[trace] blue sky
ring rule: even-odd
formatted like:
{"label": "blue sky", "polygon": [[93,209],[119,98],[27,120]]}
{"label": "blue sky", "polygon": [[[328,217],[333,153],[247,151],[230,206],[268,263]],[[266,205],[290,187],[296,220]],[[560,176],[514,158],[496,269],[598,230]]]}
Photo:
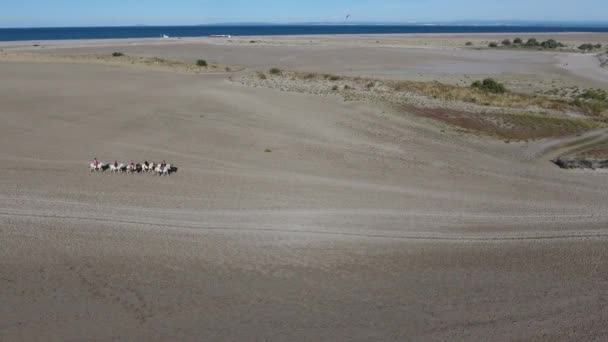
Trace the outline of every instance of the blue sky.
{"label": "blue sky", "polygon": [[343,22],[346,14],[350,13],[355,21],[394,22],[475,20],[485,19],[492,20],[546,20],[550,21],[573,20],[578,21],[593,20],[602,21],[608,19],[608,0],[579,0],[575,1],[555,0],[300,0],[294,1],[278,0],[85,0],[1,0],[0,27],[23,27],[127,25],[143,24],[152,25],[191,25],[224,22],[271,22],[275,23],[298,22]]}

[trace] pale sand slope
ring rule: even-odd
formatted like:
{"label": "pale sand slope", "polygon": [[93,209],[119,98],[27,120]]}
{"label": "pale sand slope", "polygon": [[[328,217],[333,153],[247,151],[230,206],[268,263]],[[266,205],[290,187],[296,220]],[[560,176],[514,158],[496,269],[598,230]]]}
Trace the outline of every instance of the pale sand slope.
{"label": "pale sand slope", "polygon": [[[604,340],[608,337],[607,274],[608,179],[605,173],[561,171],[543,157],[529,161],[525,153],[535,147],[464,136],[422,119],[363,104],[236,85],[222,76],[200,76],[81,64],[0,62],[0,169],[0,340],[423,340]],[[92,156],[103,160],[164,159],[177,164],[180,172],[170,177],[88,174],[87,165]]]}

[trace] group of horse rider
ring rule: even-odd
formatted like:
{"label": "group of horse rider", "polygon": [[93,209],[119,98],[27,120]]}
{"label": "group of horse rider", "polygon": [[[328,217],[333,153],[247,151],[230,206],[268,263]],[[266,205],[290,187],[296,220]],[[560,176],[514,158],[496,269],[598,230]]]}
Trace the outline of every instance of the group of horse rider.
{"label": "group of horse rider", "polygon": [[91,169],[98,170],[103,170],[109,167],[113,171],[117,171],[119,172],[125,170],[134,172],[151,171],[157,171],[162,172],[166,170],[169,165],[164,160],[159,163],[151,163],[146,160],[142,164],[136,163],[132,161],[127,165],[115,161],[111,164],[105,164],[101,162],[95,157],[91,163]]}

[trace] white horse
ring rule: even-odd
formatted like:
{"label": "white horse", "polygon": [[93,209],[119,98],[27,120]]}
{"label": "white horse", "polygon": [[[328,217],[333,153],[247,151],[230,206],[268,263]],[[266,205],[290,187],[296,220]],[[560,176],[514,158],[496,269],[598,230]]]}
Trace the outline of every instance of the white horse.
{"label": "white horse", "polygon": [[90,165],[90,172],[103,172],[107,165],[107,164],[100,162],[96,163],[98,164],[92,163]]}
{"label": "white horse", "polygon": [[99,171],[99,166],[94,163],[91,163],[90,166],[90,172],[95,172]]}
{"label": "white horse", "polygon": [[148,165],[144,164],[142,164],[142,171],[147,173],[149,172],[153,172],[155,168],[155,163],[148,163]]}
{"label": "white horse", "polygon": [[128,174],[132,174],[137,172],[137,169],[135,165],[129,164],[126,168],[127,175]]}
{"label": "white horse", "polygon": [[116,164],[112,163],[111,165],[110,163],[110,171],[113,173],[121,173],[125,170],[126,166],[125,165],[121,163],[122,164]]}
{"label": "white horse", "polygon": [[154,170],[155,174],[162,176],[166,176],[170,175],[172,168],[171,164],[166,164],[165,167],[162,167],[159,163]]}
{"label": "white horse", "polygon": [[172,170],[172,166],[171,164],[167,164],[164,169],[163,171],[163,175],[170,175],[170,174]]}

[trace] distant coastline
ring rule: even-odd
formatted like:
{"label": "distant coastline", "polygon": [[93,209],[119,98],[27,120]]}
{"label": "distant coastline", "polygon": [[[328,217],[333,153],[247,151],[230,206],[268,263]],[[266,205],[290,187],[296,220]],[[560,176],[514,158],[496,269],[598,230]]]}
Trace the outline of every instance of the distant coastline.
{"label": "distant coastline", "polygon": [[379,24],[337,24],[312,23],[308,24],[269,24],[209,25],[187,26],[146,26],[142,25],[119,27],[68,27],[46,28],[8,28],[0,29],[0,41],[38,41],[61,40],[98,39],[156,38],[164,36],[189,38],[194,37],[204,37],[214,35],[251,36],[302,35],[378,34],[435,34],[454,33],[458,34],[493,33],[542,33],[579,32],[608,33],[608,26],[598,26],[590,24],[572,25],[549,24],[543,25],[532,24],[522,25],[511,23],[503,25],[481,24],[450,24],[432,23],[409,25]]}

